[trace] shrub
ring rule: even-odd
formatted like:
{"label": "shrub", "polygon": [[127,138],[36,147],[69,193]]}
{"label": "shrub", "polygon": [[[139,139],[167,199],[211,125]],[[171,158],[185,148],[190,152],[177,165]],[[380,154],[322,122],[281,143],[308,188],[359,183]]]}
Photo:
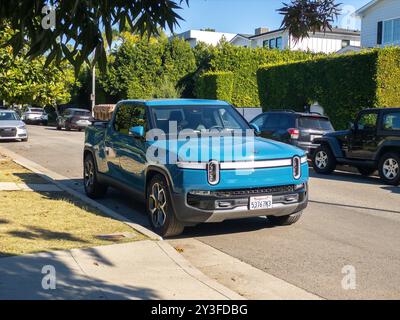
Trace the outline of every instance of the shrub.
{"label": "shrub", "polygon": [[198,98],[223,100],[232,103],[232,96],[233,90],[234,76],[232,72],[207,72],[200,76],[197,82],[196,90]]}
{"label": "shrub", "polygon": [[269,63],[284,63],[315,58],[317,55],[305,52],[297,51],[289,51],[271,50],[263,48],[252,48],[238,47],[228,43],[223,43],[217,48],[208,51],[206,56],[209,67],[209,71],[215,71],[232,72],[234,81],[233,84],[233,90],[231,102],[235,105],[239,107],[260,106],[257,79],[257,71],[260,66]]}
{"label": "shrub", "polygon": [[400,49],[388,48],[390,49],[376,49],[360,53],[340,56],[332,56],[315,60],[286,64],[262,66],[258,72],[259,95],[264,110],[288,108],[303,111],[305,105],[309,105],[311,102],[318,101],[337,129],[346,128],[348,121],[352,120],[361,109],[368,108],[396,106],[400,105]]}

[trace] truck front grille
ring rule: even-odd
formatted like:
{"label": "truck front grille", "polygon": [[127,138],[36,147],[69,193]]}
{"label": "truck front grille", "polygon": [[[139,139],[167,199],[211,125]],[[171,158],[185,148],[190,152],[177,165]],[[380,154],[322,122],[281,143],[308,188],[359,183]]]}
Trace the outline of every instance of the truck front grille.
{"label": "truck front grille", "polygon": [[259,188],[244,189],[232,190],[221,190],[213,191],[211,192],[211,196],[219,197],[223,197],[248,196],[260,194],[271,194],[280,193],[291,192],[295,191],[295,189],[294,185],[286,185],[284,186],[265,187]]}

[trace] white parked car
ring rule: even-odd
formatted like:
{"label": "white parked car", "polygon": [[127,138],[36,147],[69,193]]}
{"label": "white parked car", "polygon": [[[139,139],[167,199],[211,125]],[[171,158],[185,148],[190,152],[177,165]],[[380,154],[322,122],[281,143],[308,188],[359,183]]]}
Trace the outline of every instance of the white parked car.
{"label": "white parked car", "polygon": [[4,110],[0,110],[0,140],[15,140],[28,141],[28,134],[25,123],[19,118],[18,114],[14,111]]}
{"label": "white parked car", "polygon": [[48,123],[48,116],[46,112],[41,108],[27,107],[24,111],[22,115],[22,119],[25,123],[30,124],[38,124],[47,125]]}

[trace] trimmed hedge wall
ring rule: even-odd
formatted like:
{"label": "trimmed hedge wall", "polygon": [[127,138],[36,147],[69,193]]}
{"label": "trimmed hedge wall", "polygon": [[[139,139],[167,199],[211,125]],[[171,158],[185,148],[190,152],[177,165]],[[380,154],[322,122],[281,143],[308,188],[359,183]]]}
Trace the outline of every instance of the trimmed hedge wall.
{"label": "trimmed hedge wall", "polygon": [[400,48],[395,48],[369,50],[363,53],[329,57],[312,61],[308,61],[283,65],[269,65],[261,67],[258,72],[259,97],[264,110],[275,109],[292,109],[303,111],[305,106],[317,100],[330,118],[336,129],[343,129],[347,127],[350,120],[354,120],[355,116],[361,109],[366,108],[400,106]]}
{"label": "trimmed hedge wall", "polygon": [[196,90],[197,96],[201,97],[205,99],[212,99],[223,100],[232,103],[232,98],[234,78],[234,74],[231,72],[206,72],[200,76],[197,82],[197,86]]}
{"label": "trimmed hedge wall", "polygon": [[[287,63],[295,61],[301,61],[315,58],[322,55],[317,55],[310,53],[298,51],[280,50],[271,50],[263,48],[249,48],[234,46],[228,43],[224,43],[208,52],[207,71],[218,72],[233,72],[233,90],[232,97],[229,101],[236,106],[241,107],[251,107],[260,106],[260,101],[258,92],[257,75],[257,71],[260,66],[269,63]],[[198,81],[196,83],[196,96],[199,98],[206,98],[201,94],[205,91],[199,90],[199,86],[204,85]],[[205,89],[211,92],[212,88]]]}

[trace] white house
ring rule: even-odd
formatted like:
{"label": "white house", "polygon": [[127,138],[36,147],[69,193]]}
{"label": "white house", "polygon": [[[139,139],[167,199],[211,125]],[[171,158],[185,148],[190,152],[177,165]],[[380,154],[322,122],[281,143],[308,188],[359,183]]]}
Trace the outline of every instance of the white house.
{"label": "white house", "polygon": [[[296,41],[290,34],[288,30],[284,29],[278,29],[257,34],[257,30],[261,30],[256,28],[256,34],[248,38],[251,43],[251,47],[264,47],[272,49],[282,49],[309,51],[317,53],[334,53],[348,46],[355,47],[360,47],[360,33],[359,31],[335,28],[331,31],[310,33],[308,38],[306,38]],[[231,41],[232,44],[241,45],[239,44]]]}
{"label": "white house", "polygon": [[237,34],[211,31],[197,30],[189,30],[179,34],[177,34],[172,37],[178,37],[190,43],[190,45],[193,49],[199,42],[202,42],[211,45],[217,45],[223,38],[228,42],[232,40]]}
{"label": "white house", "polygon": [[361,18],[361,44],[363,48],[382,47],[392,45],[400,45],[400,0],[372,0],[356,12]]}

